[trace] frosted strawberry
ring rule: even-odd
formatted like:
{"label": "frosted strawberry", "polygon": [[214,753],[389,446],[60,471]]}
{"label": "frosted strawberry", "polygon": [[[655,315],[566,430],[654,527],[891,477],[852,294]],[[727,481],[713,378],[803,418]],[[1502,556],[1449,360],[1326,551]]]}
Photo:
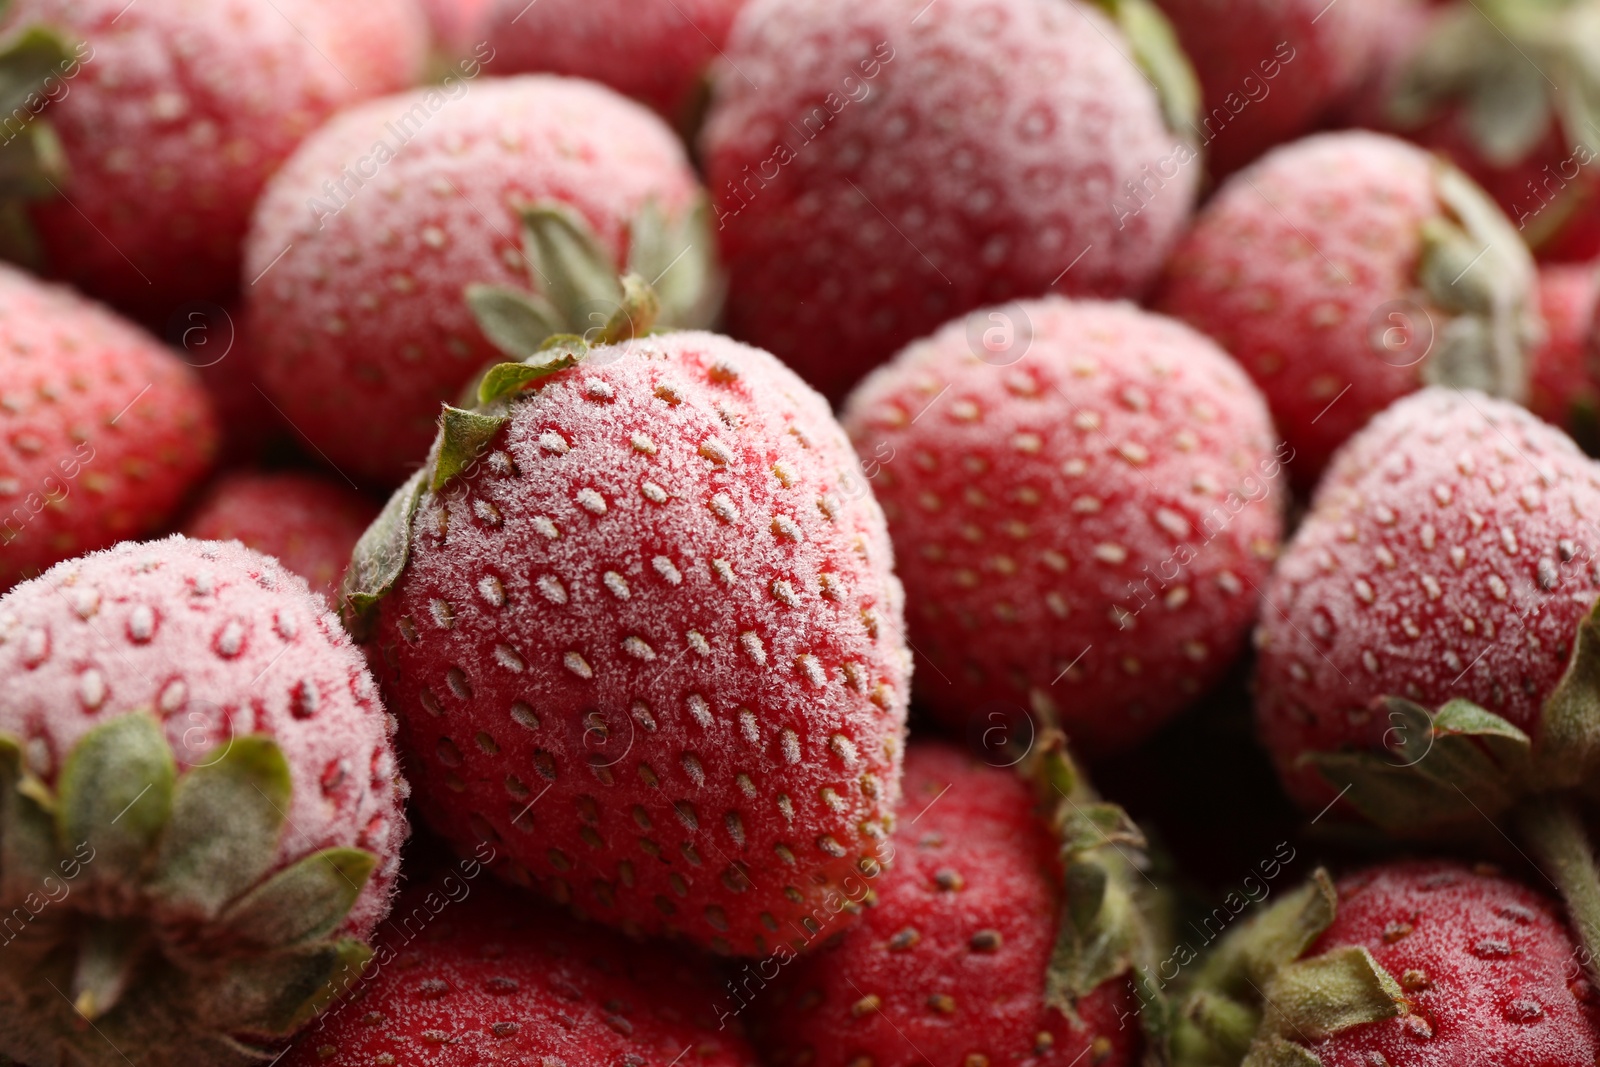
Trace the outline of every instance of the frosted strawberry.
{"label": "frosted strawberry", "polygon": [[[39,96],[6,113],[26,124],[26,140],[40,142],[27,186],[15,177],[6,188],[14,215],[7,231],[11,254],[34,256],[54,274],[157,325],[189,300],[222,300],[239,285],[240,255],[252,206],[265,182],[303,137],[341,106],[414,83],[426,52],[426,25],[412,0],[333,4],[312,0],[139,0],[14,0],[4,24],[8,28],[49,26],[61,43],[61,58],[46,69]],[[38,197],[22,213],[19,195]]]}
{"label": "frosted strawberry", "polygon": [[909,347],[852,393],[844,419],[889,520],[907,596],[912,641],[922,659],[918,691],[940,716],[958,723],[979,720],[996,699],[1053,711],[1076,744],[1101,752],[1136,744],[1221,676],[1242,646],[1281,534],[1284,449],[1279,449],[1265,406],[1247,377],[1214,344],[1182,325],[1124,304],[1074,303],[1058,298],[976,312]]}
{"label": "frosted strawberry", "polygon": [[374,101],[344,113],[312,137],[274,179],[259,205],[246,257],[250,277],[248,327],[266,389],[294,426],[337,466],[357,478],[394,485],[418,467],[427,451],[442,400],[453,400],[476,372],[498,354],[462,297],[469,284],[533,289],[538,303],[519,306],[522,321],[538,320],[543,333],[579,333],[605,321],[621,300],[615,276],[630,269],[658,287],[667,323],[705,324],[717,301],[700,189],[680,142],[655,115],[597,85],[545,75],[469,83],[457,77],[440,88]]}
{"label": "frosted strawberry", "polygon": [[1566,430],[1591,453],[1600,450],[1600,386],[1594,363],[1599,353],[1592,352],[1596,331],[1596,306],[1600,293],[1599,265],[1591,263],[1572,265],[1562,264],[1542,267],[1539,277],[1540,310],[1545,324],[1545,338],[1532,354],[1528,407],[1540,417]]}
{"label": "frosted strawberry", "polygon": [[1514,1064],[1526,1067],[1577,1067],[1592,1064],[1600,1053],[1600,1000],[1577,964],[1580,954],[1555,905],[1543,896],[1488,869],[1435,860],[1384,864],[1341,879],[1336,886],[1319,870],[1310,885],[1281,899],[1226,939],[1196,974],[1175,1045],[1177,1067],[1223,1064],[1424,1067],[1464,1064]]}
{"label": "frosted strawberry", "polygon": [[1398,5],[1389,53],[1378,80],[1351,116],[1357,124],[1394,131],[1453,160],[1491,194],[1542,258],[1580,261],[1600,254],[1600,184],[1594,165],[1599,158],[1593,101],[1600,90],[1600,65],[1590,47],[1600,23],[1600,4],[1592,0],[1557,0],[1532,4],[1509,0],[1458,0],[1440,5]]}
{"label": "frosted strawberry", "polygon": [[0,599],[0,840],[7,861],[0,883],[6,946],[0,954],[0,1052],[30,1063],[244,1065],[271,1058],[265,1050],[305,1024],[336,989],[331,983],[371,955],[364,941],[387,911],[406,826],[388,719],[360,656],[318,598],[278,563],[238,546],[174,538],[149,544],[128,544],[59,565]]}
{"label": "frosted strawberry", "polygon": [[[629,318],[618,315],[592,350],[576,337],[484,376],[477,411],[446,408],[436,449],[359,545],[344,585],[353,630],[365,636],[411,753],[421,811],[461,849],[487,839],[505,854],[504,874],[609,924],[647,933],[675,933],[723,952],[760,953],[798,936],[796,923],[858,906],[845,883],[875,869],[897,796],[910,662],[902,636],[902,602],[882,515],[869,493],[851,492],[854,454],[823,400],[770,355],[711,334],[685,331],[622,341],[649,322],[649,293],[629,279]],[[527,351],[508,323],[489,319],[510,352]]]}
{"label": "frosted strawberry", "polygon": [[62,559],[161,529],[204,475],[217,448],[218,430],[210,401],[193,372],[139,328],[65,288],[44,284],[14,268],[0,266],[0,436],[9,446],[0,452],[0,591]]}
{"label": "frosted strawberry", "polygon": [[1526,392],[1528,358],[1536,336],[1535,271],[1525,249],[1493,204],[1459,172],[1417,148],[1379,134],[1351,132],[1320,135],[1277,149],[1227,182],[1200,215],[1172,258],[1157,306],[1211,335],[1257,380],[1296,456],[1295,473],[1306,486],[1312,484],[1334,449],[1392,401],[1431,382],[1478,387],[1519,400]]}
{"label": "frosted strawberry", "polygon": [[773,351],[834,400],[904,344],[971,308],[1055,290],[1074,295],[1136,296],[1153,280],[1188,218],[1201,171],[1191,135],[1196,96],[1192,75],[1159,14],[1143,3],[1050,0],[753,0],[735,25],[701,142],[722,250],[730,271],[729,332]]}
{"label": "frosted strawberry", "polygon": [[687,124],[704,100],[704,79],[726,43],[733,21],[747,0],[545,0],[530,6],[523,0],[498,0],[489,19],[488,39],[496,50],[498,72],[550,72],[592,79],[647,104],[668,119]]}
{"label": "frosted strawberry", "polygon": [[1206,149],[1210,172],[1226,176],[1273,146],[1311,132],[1359,89],[1372,72],[1384,35],[1393,32],[1391,3],[1384,0],[1346,0],[1330,7],[1325,0],[1157,0],[1196,70],[1203,92],[1198,138]]}
{"label": "frosted strawberry", "polygon": [[203,540],[236,541],[265,555],[276,557],[285,567],[305,579],[313,591],[333,601],[353,548],[380,509],[368,497],[326,477],[292,472],[278,473],[233,472],[222,477],[195,507],[182,527],[186,535]]}
{"label": "frosted strawberry", "polygon": [[[903,813],[908,825],[895,837],[896,865],[873,883],[875,902],[856,926],[803,960],[779,954],[776,987],[766,991],[767,961],[748,965],[729,982],[729,1001],[757,1017],[773,1063],[844,1067],[869,1059],[878,1067],[911,1067],[916,1064],[1089,1063],[1115,1067],[1139,1063],[1144,1041],[1131,974],[1150,946],[1128,880],[1147,886],[1122,860],[1137,831],[1118,808],[1073,803],[1046,789],[1046,809],[1061,808],[1052,822],[1040,817],[1030,788],[1014,773],[981,764],[945,744],[919,744],[908,749]],[[1068,770],[1064,788],[1072,792],[1071,772],[1058,750],[1049,757]]]}
{"label": "frosted strawberry", "polygon": [[692,1049],[692,1062],[707,1067],[752,1067],[755,1056],[736,1029],[719,1029],[709,1010],[716,997],[708,966],[692,957],[628,941],[600,927],[563,920],[545,913],[510,892],[470,881],[480,866],[468,859],[461,870],[415,887],[397,901],[395,915],[379,937],[375,964],[357,983],[361,995],[307,1033],[282,1062],[285,1067],[368,1067],[373,1064],[447,1063],[460,1067],[508,1063],[561,1063],[569,1067],[609,1067],[629,1063],[665,1065]]}

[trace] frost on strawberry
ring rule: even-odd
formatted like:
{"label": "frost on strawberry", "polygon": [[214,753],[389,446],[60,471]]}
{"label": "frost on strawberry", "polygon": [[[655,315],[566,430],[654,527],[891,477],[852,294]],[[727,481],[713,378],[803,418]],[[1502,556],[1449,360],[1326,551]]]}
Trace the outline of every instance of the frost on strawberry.
{"label": "frost on strawberry", "polygon": [[1189,981],[1173,1042],[1175,1067],[1454,1067],[1471,1064],[1577,1067],[1594,1063],[1600,1052],[1600,1001],[1578,963],[1582,957],[1554,902],[1491,870],[1443,861],[1386,863],[1334,882],[1320,869],[1308,885],[1282,898],[1219,943]]}
{"label": "frost on strawberry", "polygon": [[472,80],[457,75],[441,87],[390,97],[348,110],[311,137],[274,179],[259,203],[245,258],[251,278],[246,318],[264,386],[292,423],[337,465],[358,478],[393,487],[413,472],[427,453],[441,401],[453,401],[479,370],[501,354],[462,293],[519,294],[512,309],[528,332],[515,358],[527,358],[550,333],[581,333],[602,325],[619,304],[618,276],[632,270],[658,289],[662,323],[684,328],[709,326],[721,298],[702,190],[679,140],[654,114],[596,84],[551,76]]}
{"label": "frost on strawberry", "polygon": [[895,836],[896,864],[874,883],[874,903],[859,923],[805,959],[775,956],[780,975],[768,990],[769,961],[748,965],[728,983],[725,1015],[750,1015],[774,1065],[913,1067],[917,1064],[1089,1063],[1110,1067],[1163,1063],[1167,1005],[1141,977],[1151,975],[1156,932],[1153,882],[1145,881],[1142,835],[1120,809],[1100,802],[1073,768],[1058,732],[1046,730],[1026,759],[1024,776],[981,764],[945,743],[913,744],[906,755],[905,828]]}
{"label": "frost on strawberry", "polygon": [[[645,335],[654,298],[637,278],[626,279],[623,305],[593,339],[557,336],[526,361],[498,365],[480,379],[475,409],[447,407],[429,464],[400,490],[360,544],[346,580],[347,624],[364,638],[412,755],[421,811],[460,849],[488,840],[507,857],[501,872],[599,920],[637,932],[678,934],[721,951],[756,953],[800,936],[798,926],[859,909],[897,800],[909,670],[900,594],[881,511],[852,475],[856,459],[824,401],[768,354],[705,332]],[[537,344],[543,325],[518,342],[509,316],[490,329],[515,356]]]}
{"label": "frost on strawberry", "polygon": [[1101,752],[1128,747],[1154,730],[1218,679],[1242,649],[1281,534],[1285,460],[1261,397],[1246,375],[1212,343],[1182,325],[1133,307],[1055,298],[982,310],[909,347],[852,393],[844,418],[896,539],[898,571],[906,585],[911,639],[922,660],[917,691],[940,716],[960,726],[980,720],[998,699],[1058,719],[1078,747]]}
{"label": "frost on strawberry", "polygon": [[1526,394],[1530,353],[1538,337],[1535,269],[1523,243],[1496,206],[1461,172],[1423,151],[1393,138],[1358,131],[1319,135],[1276,149],[1224,184],[1174,252],[1156,305],[1208,334],[1243,365],[1265,393],[1277,424],[1296,452],[1295,476],[1310,487],[1338,445],[1396,399],[1430,383],[1474,388],[1520,401]]}
{"label": "frost on strawberry", "polygon": [[364,941],[387,910],[406,827],[388,720],[362,661],[322,602],[275,562],[235,545],[179,539],[128,545],[62,564],[0,599],[0,851],[0,1051],[29,1063],[227,1065],[261,1062],[353,979],[370,953]]}

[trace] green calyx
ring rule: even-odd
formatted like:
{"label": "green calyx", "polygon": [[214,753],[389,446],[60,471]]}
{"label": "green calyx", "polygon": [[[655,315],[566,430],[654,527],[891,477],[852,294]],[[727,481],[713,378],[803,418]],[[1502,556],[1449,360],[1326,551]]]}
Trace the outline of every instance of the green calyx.
{"label": "green calyx", "polygon": [[1426,42],[1402,74],[1388,102],[1390,118],[1403,128],[1415,128],[1437,117],[1447,107],[1460,106],[1463,125],[1478,151],[1491,163],[1505,168],[1523,161],[1558,127],[1568,146],[1594,148],[1600,141],[1600,48],[1600,5],[1593,0],[1478,0],[1474,4],[1459,5],[1436,19]]}
{"label": "green calyx", "polygon": [[30,1063],[244,1065],[272,1060],[264,1046],[287,1038],[357,978],[371,953],[364,943],[335,936],[376,865],[373,854],[350,848],[322,849],[274,872],[292,790],[288,761],[273,740],[254,735],[235,738],[181,774],[159,721],[142,710],[111,719],[93,729],[67,754],[53,789],[28,770],[19,740],[0,734],[0,1051]]}
{"label": "green calyx", "polygon": [[[0,41],[0,256],[30,266],[38,266],[42,253],[26,212],[27,201],[56,197],[67,172],[67,162],[55,132],[40,116],[50,100],[46,93],[52,79],[64,82],[76,73],[79,61],[61,33],[39,25],[19,28]],[[0,0],[0,20],[4,19],[11,5],[9,0]]]}
{"label": "green calyx", "polygon": [[1202,105],[1201,87],[1192,66],[1167,18],[1153,0],[1091,0],[1092,4],[1106,14],[1121,30],[1128,42],[1134,61],[1156,90],[1168,128],[1174,134],[1191,139],[1195,138]]}
{"label": "green calyx", "polygon": [[1317,870],[1308,884],[1284,897],[1229,933],[1185,986],[1176,1015],[1172,1044],[1174,1067],[1240,1063],[1241,1067],[1319,1067],[1321,1060],[1308,1046],[1353,1027],[1406,1014],[1410,1007],[1400,986],[1363,947],[1340,947],[1312,956],[1304,955],[1333,922],[1337,911],[1337,892],[1326,871]]}
{"label": "green calyx", "polygon": [[1169,1005],[1153,977],[1161,919],[1166,903],[1146,873],[1146,841],[1141,831],[1120,807],[1101,801],[1074,766],[1061,731],[1051,727],[1042,731],[1023,769],[1036,786],[1048,823],[1059,842],[1063,883],[1063,905],[1046,980],[1045,1000],[1070,1020],[1078,1021],[1077,1002],[1111,980],[1130,981],[1141,1003],[1139,1021],[1147,1039],[1146,1064],[1164,1063],[1171,1020]]}
{"label": "green calyx", "polygon": [[1470,178],[1446,162],[1435,162],[1435,191],[1443,213],[1423,224],[1423,245],[1416,280],[1427,306],[1442,313],[1444,321],[1434,324],[1433,345],[1420,369],[1425,383],[1472,389],[1521,402],[1526,397],[1530,359],[1541,333],[1536,294],[1536,267],[1525,243],[1494,202]]}

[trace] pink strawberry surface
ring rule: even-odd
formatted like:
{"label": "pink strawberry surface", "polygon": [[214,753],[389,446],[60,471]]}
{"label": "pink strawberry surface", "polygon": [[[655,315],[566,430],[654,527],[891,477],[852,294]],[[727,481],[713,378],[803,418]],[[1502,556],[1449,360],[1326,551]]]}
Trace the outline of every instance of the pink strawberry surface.
{"label": "pink strawberry surface", "polygon": [[1095,5],[1058,0],[753,0],[736,23],[701,143],[730,281],[726,323],[731,333],[779,354],[829,397],[838,399],[869,369],[946,320],[977,306],[1054,291],[1073,295],[1136,296],[1153,280],[1189,216],[1201,169],[1192,148],[1167,128],[1156,92],[1129,56],[1127,42]]}
{"label": "pink strawberry surface", "polygon": [[421,6],[429,21],[437,45],[448,55],[463,55],[471,51],[474,46],[483,41],[493,0],[421,0]]}
{"label": "pink strawberry surface", "polygon": [[29,211],[52,273],[157,325],[185,301],[223,299],[239,285],[240,255],[252,205],[266,180],[299,142],[333,112],[349,103],[411,85],[421,74],[427,31],[414,0],[370,0],[334,5],[312,0],[16,0],[5,21],[8,28],[42,22],[88,48],[76,69],[60,79],[55,99],[42,113],[60,139],[69,166],[59,197],[34,203]]}
{"label": "pink strawberry surface", "polygon": [[130,543],[60,564],[0,599],[0,731],[21,738],[30,770],[47,782],[55,781],[66,753],[93,728],[117,716],[143,709],[160,717],[181,771],[210,763],[237,737],[265,733],[282,749],[291,769],[294,789],[278,851],[278,867],[325,848],[350,845],[376,854],[378,864],[341,929],[365,937],[387,911],[408,826],[402,808],[407,789],[399,775],[390,739],[393,728],[360,655],[323,602],[277,562],[234,544],[188,540],[180,536],[148,544]]}
{"label": "pink strawberry surface", "polygon": [[1438,164],[1430,154],[1395,138],[1355,131],[1313,136],[1275,150],[1229,180],[1208,203],[1173,255],[1156,306],[1209,334],[1251,374],[1266,395],[1277,423],[1296,452],[1296,476],[1309,487],[1337,446],[1391,402],[1423,385],[1432,354],[1445,348],[1443,336],[1451,316],[1417,284],[1426,228],[1447,215],[1438,190]]}
{"label": "pink strawberry surface", "polygon": [[[274,179],[260,202],[247,252],[247,271],[261,280],[248,290],[248,326],[265,386],[295,428],[352,478],[394,485],[422,462],[443,400],[453,400],[476,371],[499,354],[477,326],[462,294],[469,283],[493,283],[528,288],[518,207],[550,199],[572,207],[593,229],[602,247],[621,263],[628,253],[629,223],[648,201],[674,216],[687,211],[699,188],[682,147],[668,128],[645,109],[593,83],[550,76],[526,76],[500,80],[466,81],[353,107],[316,133]],[[407,135],[404,150],[385,162],[397,143],[396,128]],[[324,182],[344,182],[344,193]]]}
{"label": "pink strawberry surface", "polygon": [[882,513],[849,477],[856,460],[825,402],[768,354],[711,334],[678,331],[595,349],[585,361],[514,397],[509,419],[466,473],[424,496],[410,524],[410,559],[381,612],[370,653],[410,751],[420,810],[461,849],[489,839],[509,861],[503,873],[607,923],[642,933],[674,933],[725,952],[760,953],[797,936],[795,924],[856,909],[892,818],[898,785],[910,661],[902,637],[902,602]]}
{"label": "pink strawberry surface", "polygon": [[64,558],[160,530],[205,475],[217,448],[218,429],[212,405],[194,372],[142,330],[64,287],[46,284],[14,268],[0,266],[0,459],[0,591]]}
{"label": "pink strawberry surface", "polygon": [[201,540],[236,541],[265,555],[277,558],[285,567],[306,580],[313,592],[332,602],[337,599],[339,583],[356,542],[380,510],[370,497],[327,477],[291,472],[273,474],[237,471],[225,475],[210,488],[184,522],[183,533]]}
{"label": "pink strawberry surface", "polygon": [[702,93],[702,81],[720,58],[732,24],[747,0],[541,0],[533,5],[524,0],[497,0],[488,21],[489,39],[505,72],[550,72],[591,79],[641,101],[671,120],[690,117],[687,113]]}
{"label": "pink strawberry surface", "polygon": [[[852,393],[844,419],[891,525],[919,667],[918,691],[940,717],[957,724],[980,721],[998,699],[1056,716],[1077,745],[1104,752],[1137,743],[1221,676],[1243,645],[1281,536],[1285,460],[1261,397],[1244,373],[1210,341],[1179,323],[1130,306],[1055,298],[980,311],[909,347]],[[992,353],[979,342],[996,324],[1011,325],[1014,347]]]}
{"label": "pink strawberry surface", "polygon": [[1560,432],[1515,405],[1470,392],[1433,388],[1397,402],[1348,443],[1328,469],[1305,520],[1286,549],[1268,586],[1257,638],[1257,717],[1261,736],[1295,797],[1314,811],[1335,792],[1310,769],[1296,764],[1299,755],[1347,747],[1380,748],[1392,725],[1371,703],[1390,694],[1434,708],[1455,697],[1468,699],[1530,733],[1536,733],[1540,708],[1569,664],[1577,622],[1588,613],[1600,588],[1596,551],[1600,548],[1600,469]]}
{"label": "pink strawberry surface", "polygon": [[848,1067],[868,1059],[878,1067],[913,1067],[923,1063],[1067,1065],[1082,1062],[1114,1067],[1137,1063],[1141,1047],[1137,1001],[1125,976],[1110,979],[1078,1002],[1076,1024],[1045,1003],[1046,974],[1055,942],[1062,895],[1056,841],[1037,816],[1030,788],[1014,773],[981,764],[950,745],[922,743],[908,749],[902,817],[907,821],[894,840],[896,864],[874,884],[877,901],[856,926],[824,950],[785,965],[771,990],[749,979],[750,967],[729,985],[750,998],[750,1013],[763,1022],[763,1041],[774,1065],[813,1064],[817,1067]]}
{"label": "pink strawberry surface", "polygon": [[1307,1045],[1324,1067],[1455,1067],[1467,1064],[1498,1064],[1522,1067],[1578,1067],[1595,1063],[1600,1053],[1600,998],[1583,974],[1577,949],[1556,904],[1525,886],[1488,870],[1435,859],[1384,865],[1340,879],[1337,917],[1307,954],[1316,955],[1344,946],[1364,947],[1405,991],[1406,1011],[1398,1017],[1353,1027]]}

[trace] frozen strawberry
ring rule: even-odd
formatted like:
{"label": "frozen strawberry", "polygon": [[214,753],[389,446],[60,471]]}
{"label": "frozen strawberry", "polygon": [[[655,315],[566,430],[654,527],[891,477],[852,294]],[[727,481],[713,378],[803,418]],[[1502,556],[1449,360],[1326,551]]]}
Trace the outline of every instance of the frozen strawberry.
{"label": "frozen strawberry", "polygon": [[271,474],[240,471],[227,474],[211,487],[184,523],[183,532],[192,538],[221,541],[235,540],[263,554],[276,558],[287,568],[305,579],[313,591],[333,602],[353,548],[380,509],[368,496],[324,476],[291,472]]}
{"label": "frozen strawberry", "polygon": [[705,75],[722,52],[735,17],[747,0],[545,0],[529,5],[526,0],[498,0],[493,6],[488,38],[495,49],[497,72],[550,72],[592,79],[643,102],[674,122],[691,120],[696,106],[703,103]]}
{"label": "frozen strawberry", "polygon": [[375,101],[345,112],[314,135],[274,179],[259,206],[248,250],[248,327],[266,389],[296,429],[351,477],[394,486],[423,462],[442,400],[454,400],[471,377],[497,354],[462,296],[469,284],[532,287],[539,303],[522,305],[522,316],[536,315],[550,333],[583,333],[618,307],[614,277],[628,268],[658,286],[668,322],[685,325],[708,322],[715,296],[700,188],[681,145],[667,127],[646,110],[597,85],[544,75],[471,83],[454,76],[441,87]]}
{"label": "frozen strawberry", "polygon": [[1136,914],[1126,884],[1101,883],[1105,899],[1095,908],[1081,868],[1077,889],[1062,889],[1062,836],[1036,811],[1033,793],[1018,775],[977,762],[947,744],[913,744],[907,753],[902,814],[907,823],[894,840],[896,864],[873,883],[875,902],[857,925],[804,959],[779,954],[775,988],[766,991],[767,961],[749,965],[730,982],[724,1015],[750,1008],[775,1066],[847,1067],[869,1060],[878,1067],[913,1067],[918,1064],[1088,1063],[1116,1067],[1141,1063],[1140,1007],[1130,977],[1138,956],[1107,959],[1103,968],[1079,971],[1083,941],[1112,940],[1131,928],[1105,925]]}
{"label": "frozen strawberry", "polygon": [[872,870],[896,805],[910,663],[902,636],[902,597],[881,512],[869,493],[850,492],[854,454],[824,401],[770,355],[712,334],[677,331],[589,349],[576,339],[485,376],[477,411],[448,408],[429,464],[398,492],[359,546],[345,581],[350,627],[365,637],[411,754],[421,812],[460,849],[488,840],[504,853],[503,873],[607,923],[643,933],[674,933],[722,952],[761,953],[793,938],[810,916],[857,909],[845,881]]}
{"label": "frozen strawberry", "polygon": [[976,312],[908,348],[854,391],[843,417],[890,523],[907,598],[919,693],[940,716],[959,724],[980,719],[997,699],[1053,713],[1077,744],[1101,752],[1130,746],[1147,735],[1220,677],[1241,650],[1281,534],[1284,460],[1264,404],[1248,377],[1210,341],[1178,323],[1125,304],[1075,303],[1057,297]]}
{"label": "frozen strawberry", "polygon": [[0,266],[0,438],[9,446],[0,451],[0,591],[62,559],[161,529],[205,474],[217,447],[218,430],[210,401],[193,372],[140,329],[63,287],[44,284],[13,268]]}
{"label": "frozen strawberry", "polygon": [[284,1067],[368,1067],[373,1064],[445,1064],[466,1067],[521,1063],[560,1063],[570,1067],[611,1067],[628,1063],[668,1065],[677,1057],[704,1067],[753,1067],[756,1057],[736,1028],[719,1028],[710,1009],[717,995],[706,960],[628,941],[603,928],[555,917],[509,891],[473,881],[482,868],[476,859],[466,859],[461,868],[410,889],[397,900],[394,914],[377,940],[375,965],[354,984],[358,995],[319,1023],[283,1061]]}
{"label": "frozen strawberry", "polygon": [[0,747],[1,847],[8,858],[0,885],[6,947],[0,954],[0,1051],[29,1063],[245,1065],[271,1058],[264,1048],[300,1028],[337,988],[331,983],[371,955],[364,941],[388,910],[406,826],[388,719],[363,661],[323,602],[276,562],[239,546],[175,538],[148,544],[129,543],[59,565],[0,599]]}
{"label": "frozen strawberry", "polygon": [[4,24],[9,29],[46,25],[63,41],[62,58],[42,82],[39,107],[19,107],[33,142],[44,122],[53,136],[32,154],[37,198],[24,213],[31,227],[8,226],[13,255],[32,252],[51,272],[157,326],[188,301],[225,299],[238,286],[241,252],[251,208],[267,178],[306,135],[340,106],[410,85],[420,75],[427,44],[426,26],[413,0],[331,4],[315,0],[46,0],[15,0]]}
{"label": "frozen strawberry", "polygon": [[1600,254],[1600,175],[1592,104],[1600,87],[1600,63],[1590,54],[1600,8],[1593,0],[1558,0],[1550,3],[1458,0],[1435,6],[1399,3],[1391,14],[1390,46],[1380,74],[1350,116],[1355,123],[1396,132],[1452,160],[1488,190],[1543,259],[1584,260]]}
{"label": "frozen strawberry", "polygon": [[1435,860],[1390,863],[1332,882],[1319,870],[1310,886],[1286,896],[1222,943],[1202,968],[1180,1020],[1178,1065],[1245,1063],[1252,1065],[1320,1064],[1324,1067],[1449,1067],[1468,1064],[1570,1067],[1592,1064],[1600,1053],[1600,1000],[1576,963],[1581,953],[1552,901],[1492,870]]}
{"label": "frozen strawberry", "polygon": [[1201,166],[1190,138],[1197,97],[1191,73],[1158,13],[1144,4],[1039,0],[753,0],[735,24],[702,140],[722,251],[730,271],[729,331],[777,354],[833,399],[905,344],[971,308],[1055,290],[1072,295],[1139,295],[1154,278],[1189,217]]}
{"label": "frozen strawberry", "polygon": [[1349,100],[1371,74],[1382,39],[1392,28],[1388,9],[1394,0],[1344,0],[1331,6],[1323,0],[1157,0],[1196,70],[1204,95],[1198,131],[1212,174],[1227,175],[1276,145],[1307,134]]}
{"label": "frozen strawberry", "polygon": [[1392,695],[1434,709],[1454,699],[1468,700],[1530,735],[1538,734],[1543,707],[1567,669],[1578,629],[1600,591],[1596,552],[1600,547],[1600,470],[1563,434],[1514,405],[1475,393],[1433,388],[1398,402],[1349,442],[1326,474],[1309,513],[1283,554],[1269,583],[1258,636],[1257,713],[1261,735],[1294,794],[1315,811],[1335,793],[1305,756],[1349,747],[1378,750],[1395,741],[1395,723],[1375,701]]}
{"label": "frozen strawberry", "polygon": [[1550,265],[1541,269],[1539,277],[1540,308],[1545,325],[1545,340],[1533,351],[1528,406],[1538,416],[1566,430],[1591,453],[1600,450],[1600,379],[1595,366],[1597,354],[1592,347],[1596,339],[1596,306],[1600,293],[1599,263]]}
{"label": "frozen strawberry", "polygon": [[1172,258],[1157,306],[1211,335],[1244,366],[1265,392],[1277,423],[1296,452],[1296,478],[1309,487],[1338,445],[1394,400],[1431,382],[1471,386],[1519,400],[1526,392],[1528,356],[1537,336],[1533,262],[1499,211],[1460,172],[1400,140],[1363,132],[1318,135],[1275,150],[1228,181],[1200,215]]}

